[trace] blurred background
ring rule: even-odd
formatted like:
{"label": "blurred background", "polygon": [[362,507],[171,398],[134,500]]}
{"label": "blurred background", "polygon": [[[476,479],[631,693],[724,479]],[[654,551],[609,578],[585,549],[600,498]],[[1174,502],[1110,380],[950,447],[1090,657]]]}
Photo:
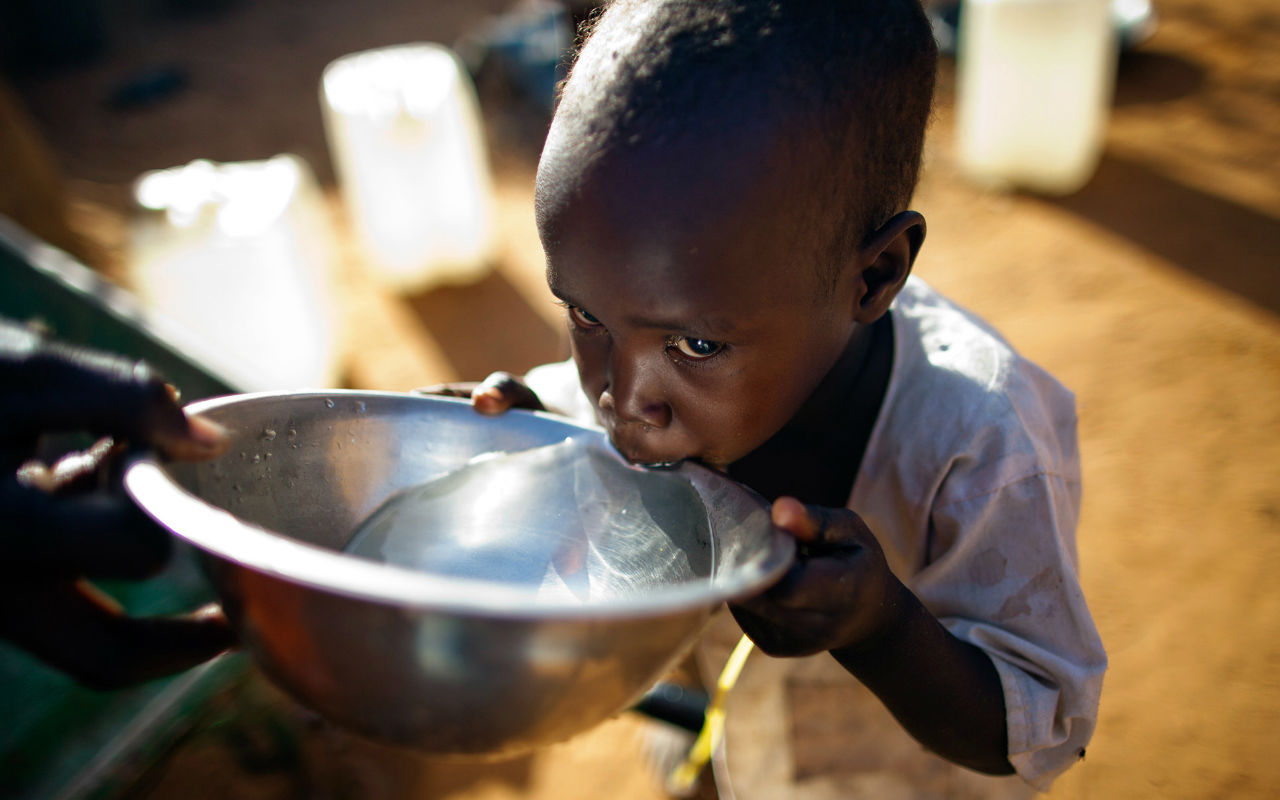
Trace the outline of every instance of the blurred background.
{"label": "blurred background", "polygon": [[[1085,760],[1057,782],[1052,797],[1273,797],[1280,788],[1280,761],[1271,752],[1280,720],[1280,352],[1280,10],[1272,0],[1159,0],[1154,23],[1120,53],[1053,50],[1062,61],[1034,80],[1077,74],[1066,86],[1011,86],[1008,76],[1027,73],[997,59],[1003,35],[1026,41],[1025,19],[1005,31],[997,2],[973,2],[971,17],[937,6],[940,33],[955,37],[943,62],[916,206],[930,223],[917,274],[984,317],[1077,393],[1086,488],[1079,540],[1084,585],[1111,658],[1097,733]],[[13,0],[0,13],[0,213],[182,328],[196,358],[234,388],[315,385],[394,390],[527,368],[566,355],[561,314],[545,288],[532,210],[532,175],[574,25],[586,8],[502,0],[381,0],[376,3],[270,0]],[[40,788],[27,762],[93,722],[104,701],[75,696],[35,748],[6,741],[0,783],[34,796],[241,797],[658,798],[631,715],[540,754],[490,764],[442,764],[354,739],[290,703],[250,670],[178,715],[186,719],[109,783]],[[1079,91],[1071,143],[1048,143],[1042,110],[997,125],[1049,149],[991,138],[991,115],[1046,98],[1065,108]],[[378,229],[405,210],[449,225]],[[1051,42],[1070,39],[1060,21]],[[408,42],[443,46],[390,50]]]}

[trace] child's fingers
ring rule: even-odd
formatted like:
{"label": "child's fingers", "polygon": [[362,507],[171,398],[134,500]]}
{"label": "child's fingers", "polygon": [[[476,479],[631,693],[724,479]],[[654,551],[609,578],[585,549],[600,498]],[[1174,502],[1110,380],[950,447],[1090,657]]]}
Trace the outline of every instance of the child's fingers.
{"label": "child's fingers", "polygon": [[115,689],[188,669],[235,645],[235,638],[223,615],[202,610],[186,617],[132,618],[122,614],[119,607],[89,584],[82,582],[7,582],[0,591],[0,635],[92,688]]}
{"label": "child's fingers", "polygon": [[774,501],[771,511],[772,519],[775,526],[793,535],[799,542],[809,545],[830,545],[838,547],[854,543],[861,543],[868,532],[860,517],[847,509],[837,509],[814,505],[805,505],[793,497],[783,496]]}
{"label": "child's fingers", "polygon": [[416,388],[411,391],[416,394],[461,398],[470,398],[478,385],[475,381],[468,382],[458,382],[435,384]]}
{"label": "child's fingers", "polygon": [[858,577],[857,571],[850,569],[849,565],[833,558],[803,560],[798,563],[760,598],[776,613],[807,611],[818,613],[829,613],[833,603],[838,602]]}
{"label": "child's fingers", "polygon": [[497,415],[503,413],[512,407],[512,401],[497,387],[482,385],[472,392],[471,399],[472,405],[478,412],[488,415]]}
{"label": "child's fingers", "polygon": [[535,393],[518,379],[506,372],[494,372],[481,383],[464,382],[441,384],[423,387],[413,390],[417,393],[451,397],[469,398],[477,411],[487,415],[495,415],[500,414],[512,408],[521,408],[533,410],[545,410]]}
{"label": "child's fingers", "polygon": [[818,534],[818,524],[809,513],[808,508],[795,498],[788,496],[783,496],[774,501],[771,510],[772,520],[775,526],[791,534],[799,540],[807,542],[814,541]]}
{"label": "child's fingers", "polygon": [[543,410],[543,406],[535,393],[522,382],[507,372],[494,372],[473,390],[471,397],[473,405],[480,413],[492,415],[500,414],[511,408],[519,408],[533,410]]}

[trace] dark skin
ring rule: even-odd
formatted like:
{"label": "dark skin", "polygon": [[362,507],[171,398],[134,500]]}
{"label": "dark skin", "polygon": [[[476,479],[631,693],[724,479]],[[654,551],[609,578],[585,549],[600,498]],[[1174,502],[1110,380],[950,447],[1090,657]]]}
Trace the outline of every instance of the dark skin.
{"label": "dark skin", "polygon": [[[127,616],[113,600],[96,589],[89,579],[142,579],[160,570],[171,552],[171,536],[134,505],[104,469],[129,444],[154,447],[173,459],[209,460],[227,449],[227,435],[214,424],[184,414],[171,390],[154,371],[132,361],[50,342],[21,327],[0,319],[0,485],[0,577],[0,635],[92,688],[116,689],[190,668],[234,645],[234,637],[221,611],[211,607],[181,617],[139,618]],[[33,458],[43,436],[70,431],[101,437],[93,447],[45,464]]]}
{"label": "dark skin", "polygon": [[[773,523],[797,539],[799,558],[768,592],[730,607],[741,627],[763,651],[776,656],[802,656],[826,651],[869,688],[917,740],[943,757],[984,773],[1010,774],[1003,689],[993,663],[982,650],[951,635],[890,570],[874,534],[846,504],[861,453],[799,442],[838,441],[842,431],[870,423],[853,415],[874,413],[879,402],[858,402],[857,393],[884,389],[859,378],[868,360],[872,325],[884,315],[905,281],[924,238],[924,218],[906,211],[885,222],[837,271],[832,289],[812,267],[815,248],[806,238],[806,214],[822,213],[809,205],[804,177],[823,166],[816,147],[777,146],[786,129],[752,120],[727,120],[734,137],[661,137],[613,152],[585,152],[580,133],[591,106],[571,103],[559,109],[539,168],[537,205],[551,291],[563,302],[583,388],[617,449],[637,464],[693,459],[740,479],[772,501]],[[532,391],[501,372],[475,387],[436,388],[454,394],[469,391],[478,410],[496,414],[512,406],[541,407]]]}

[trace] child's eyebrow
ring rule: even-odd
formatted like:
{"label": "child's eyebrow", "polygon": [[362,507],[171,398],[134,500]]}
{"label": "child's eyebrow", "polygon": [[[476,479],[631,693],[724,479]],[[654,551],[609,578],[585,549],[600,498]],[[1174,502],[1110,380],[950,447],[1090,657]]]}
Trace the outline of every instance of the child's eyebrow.
{"label": "child's eyebrow", "polygon": [[632,316],[627,318],[627,322],[635,327],[669,331],[683,331],[714,339],[729,338],[735,333],[736,327],[730,320],[722,318],[706,317],[682,319],[642,316]]}
{"label": "child's eyebrow", "polygon": [[[628,316],[626,321],[630,326],[672,332],[687,332],[710,338],[725,338],[733,336],[739,328],[732,320],[722,317],[705,317],[687,318],[648,316]],[[574,299],[554,286],[549,286],[551,292],[561,303],[583,309],[590,312],[590,308]]]}

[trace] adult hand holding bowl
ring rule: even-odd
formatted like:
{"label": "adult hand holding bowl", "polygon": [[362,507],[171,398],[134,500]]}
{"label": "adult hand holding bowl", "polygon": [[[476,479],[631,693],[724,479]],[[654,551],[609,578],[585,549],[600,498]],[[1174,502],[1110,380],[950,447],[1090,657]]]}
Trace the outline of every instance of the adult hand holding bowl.
{"label": "adult hand holding bowl", "polygon": [[[794,544],[771,526],[766,504],[747,489],[695,464],[657,473],[628,465],[613,453],[602,433],[543,413],[519,411],[485,418],[461,400],[392,393],[330,391],[236,396],[205,401],[190,408],[231,431],[228,455],[206,464],[176,464],[145,456],[129,466],[124,485],[144,511],[203,552],[207,569],[240,640],[268,675],[301,701],[335,721],[371,736],[436,754],[509,754],[566,739],[629,707],[687,651],[718,604],[762,591],[789,565]],[[441,504],[429,513],[405,512],[403,503],[417,491]],[[514,453],[471,465],[472,458],[485,453]],[[352,535],[368,519],[350,553]]]}
{"label": "adult hand holding bowl", "polygon": [[200,612],[180,617],[132,617],[90,581],[102,579],[140,580],[160,570],[169,558],[172,540],[125,497],[112,468],[126,445],[160,448],[172,459],[215,458],[227,444],[218,429],[197,417],[186,417],[160,375],[140,362],[51,340],[27,326],[0,317],[0,579],[0,636],[89,686],[100,689],[119,688],[190,668],[234,644],[221,615]]}

